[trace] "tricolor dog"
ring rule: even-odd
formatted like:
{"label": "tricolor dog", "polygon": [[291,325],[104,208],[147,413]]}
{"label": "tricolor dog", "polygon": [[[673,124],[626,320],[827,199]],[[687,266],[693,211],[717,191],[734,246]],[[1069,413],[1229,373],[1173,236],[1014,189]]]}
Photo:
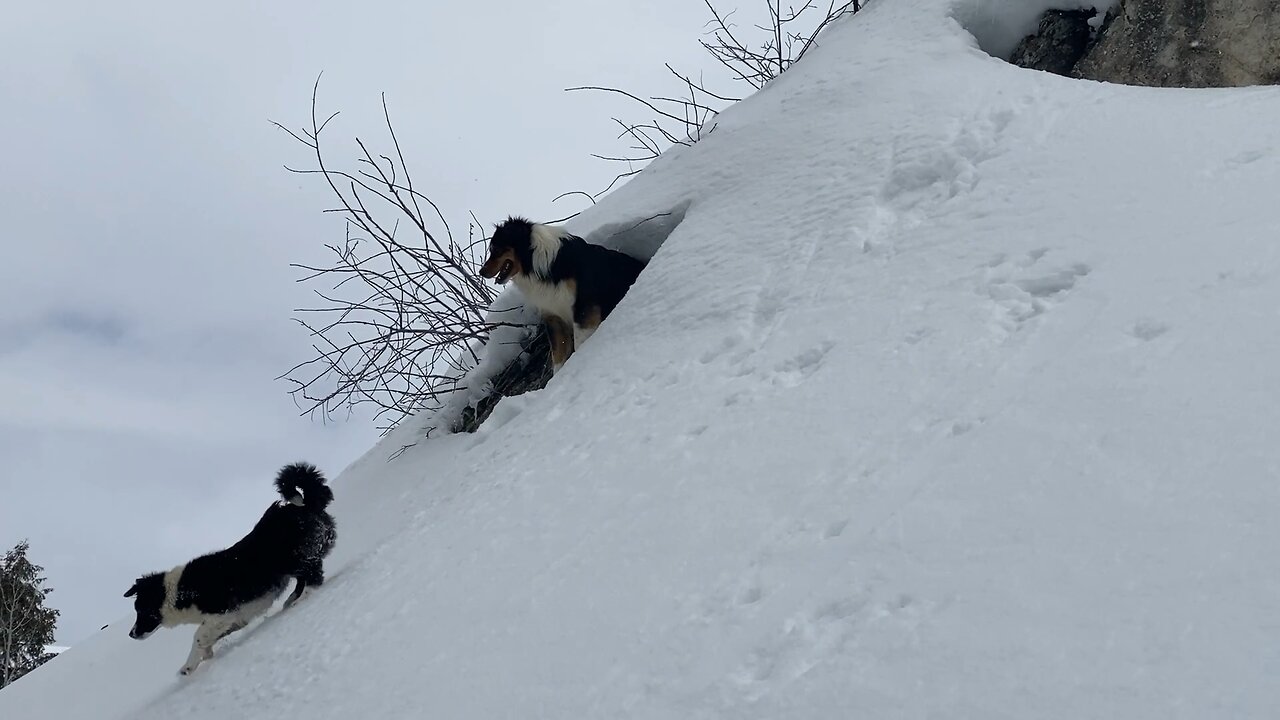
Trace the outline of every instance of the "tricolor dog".
{"label": "tricolor dog", "polygon": [[644,268],[644,262],[623,253],[590,243],[557,227],[534,223],[522,217],[512,217],[497,226],[490,242],[488,257],[479,271],[482,277],[495,279],[499,285],[513,280],[527,300],[539,310],[550,332],[553,367],[558,372],[573,351],[586,340],[617,305]]}

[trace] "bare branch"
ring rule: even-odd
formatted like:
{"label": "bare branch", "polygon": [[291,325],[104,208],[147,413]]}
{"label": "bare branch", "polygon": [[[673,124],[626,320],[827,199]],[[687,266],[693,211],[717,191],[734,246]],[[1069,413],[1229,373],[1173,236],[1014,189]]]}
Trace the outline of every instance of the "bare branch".
{"label": "bare branch", "polygon": [[[319,116],[318,79],[312,91],[310,126],[297,131],[272,123],[311,151],[313,168],[285,168],[294,173],[321,176],[337,203],[327,211],[344,217],[347,236],[342,244],[326,244],[331,264],[294,263],[304,274],[298,281],[326,285],[312,290],[321,303],[296,310],[296,321],[311,336],[313,356],[282,374],[301,413],[328,419],[364,404],[372,405],[384,432],[418,411],[440,407],[448,396],[458,391],[464,374],[478,361],[474,347],[485,342],[494,328],[513,325],[485,319],[496,292],[476,273],[485,237],[458,244],[441,208],[415,186],[384,95],[381,104],[392,152],[380,153],[357,137],[356,170],[348,171],[329,166],[322,134],[338,113]],[[311,324],[303,316],[326,317],[323,323]],[[472,214],[473,230],[481,225]]]}
{"label": "bare branch", "polygon": [[[752,26],[764,36],[758,44],[752,46],[731,20],[736,11],[724,13],[710,0],[702,0],[711,16],[704,27],[706,36],[698,41],[712,58],[738,81],[758,89],[790,68],[812,48],[819,33],[834,20],[861,11],[863,2],[853,0],[837,5],[837,0],[829,0],[823,9],[817,0],[807,0],[803,5],[783,7],[780,0],[764,0],[767,23]],[[741,98],[708,89],[701,77],[696,80],[667,64],[666,68],[681,85],[681,93],[645,97],[619,88],[595,85],[572,87],[570,91],[590,90],[622,96],[643,107],[653,118],[647,121],[629,122],[614,119],[623,129],[619,136],[632,139],[634,155],[596,154],[601,159],[625,164],[627,169],[616,176],[603,191],[589,194],[594,199],[604,194],[673,145],[692,145],[708,135],[716,126],[714,120],[727,104],[735,103]]]}

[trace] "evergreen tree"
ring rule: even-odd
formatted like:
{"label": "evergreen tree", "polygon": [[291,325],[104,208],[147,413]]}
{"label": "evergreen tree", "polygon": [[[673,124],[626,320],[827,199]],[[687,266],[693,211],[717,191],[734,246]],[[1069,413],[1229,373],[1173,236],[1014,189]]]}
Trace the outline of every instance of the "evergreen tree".
{"label": "evergreen tree", "polygon": [[0,689],[18,679],[52,657],[45,649],[54,642],[54,632],[59,611],[45,606],[45,600],[53,589],[44,587],[43,568],[30,562],[26,555],[30,545],[24,540],[0,557]]}

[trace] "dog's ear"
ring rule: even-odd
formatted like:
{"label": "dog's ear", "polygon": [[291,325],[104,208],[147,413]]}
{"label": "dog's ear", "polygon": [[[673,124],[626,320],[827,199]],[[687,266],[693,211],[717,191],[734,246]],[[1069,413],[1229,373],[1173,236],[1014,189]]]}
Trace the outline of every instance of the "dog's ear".
{"label": "dog's ear", "polygon": [[137,594],[138,590],[138,584],[135,580],[135,582],[124,595],[125,598],[131,597]]}

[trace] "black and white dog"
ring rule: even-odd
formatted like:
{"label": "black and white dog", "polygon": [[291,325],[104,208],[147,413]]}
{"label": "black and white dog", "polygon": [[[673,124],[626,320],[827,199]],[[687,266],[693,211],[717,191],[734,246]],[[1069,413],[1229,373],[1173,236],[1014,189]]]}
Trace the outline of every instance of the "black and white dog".
{"label": "black and white dog", "polygon": [[326,510],[334,496],[321,473],[311,464],[295,463],[281,469],[274,482],[284,502],[273,503],[248,535],[227,549],[207,554],[167,571],[140,577],[123,597],[135,597],[136,621],[129,634],[134,639],[143,640],[159,628],[198,623],[189,657],[179,673],[186,675],[211,656],[214,643],[265,613],[288,586],[290,578],[296,579],[296,587],[284,605],[286,609],[298,600],[306,588],[324,583],[323,560],[336,542],[336,522]]}
{"label": "black and white dog", "polygon": [[496,227],[491,239],[488,255],[479,272],[482,277],[493,278],[499,285],[513,279],[527,300],[537,308],[549,330],[553,368],[557,372],[576,348],[585,342],[622,299],[644,268],[644,262],[621,252],[590,243],[558,227],[535,223],[521,217],[511,217]]}

